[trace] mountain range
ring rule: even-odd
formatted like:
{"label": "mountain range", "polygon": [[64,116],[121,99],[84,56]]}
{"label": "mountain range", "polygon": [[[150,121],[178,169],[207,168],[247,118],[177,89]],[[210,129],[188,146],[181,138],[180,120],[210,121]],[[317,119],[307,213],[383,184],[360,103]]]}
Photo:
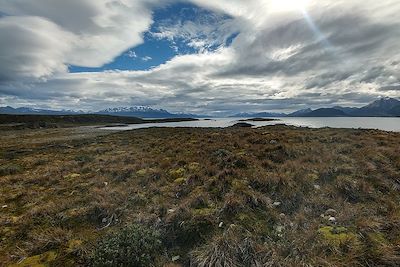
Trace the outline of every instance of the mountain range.
{"label": "mountain range", "polygon": [[396,99],[392,98],[381,98],[367,105],[360,108],[352,107],[348,107],[336,106],[332,107],[320,108],[314,110],[310,108],[302,109],[289,114],[281,113],[275,113],[261,112],[255,113],[241,113],[233,115],[232,117],[400,117],[400,101]]}
{"label": "mountain range", "polygon": [[[309,108],[303,109],[289,114],[283,113],[261,112],[249,112],[236,114],[229,117],[315,117],[400,117],[400,101],[393,98],[382,98],[360,108],[336,106],[332,107],[313,109]],[[38,109],[25,107],[15,108],[8,106],[4,107],[0,107],[0,114],[23,114],[46,115],[63,115],[86,114],[96,114],[107,115],[124,116],[144,118],[205,118],[209,116],[199,114],[173,113],[163,109],[156,109],[146,106],[109,108],[94,112],[89,112],[69,110],[56,110]]]}
{"label": "mountain range", "polygon": [[110,108],[94,112],[89,112],[69,110],[58,110],[38,109],[25,107],[15,108],[8,106],[4,107],[0,107],[0,114],[8,114],[17,115],[21,114],[30,115],[67,115],[90,114],[108,115],[123,116],[145,118],[191,118],[208,117],[205,115],[192,114],[180,113],[171,113],[166,110],[162,109],[154,109],[150,107],[144,106],[126,107]]}

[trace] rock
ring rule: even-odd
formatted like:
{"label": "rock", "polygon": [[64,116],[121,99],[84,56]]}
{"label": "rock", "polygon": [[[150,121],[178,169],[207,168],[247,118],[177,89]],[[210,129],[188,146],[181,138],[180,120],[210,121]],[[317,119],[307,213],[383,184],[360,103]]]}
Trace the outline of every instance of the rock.
{"label": "rock", "polygon": [[321,189],[320,185],[314,184],[314,189],[319,190]]}
{"label": "rock", "polygon": [[332,215],[330,216],[337,214],[337,211],[333,209],[329,209],[325,211],[326,216],[327,215]]}
{"label": "rock", "polygon": [[167,213],[169,214],[175,212],[175,209],[168,209]]}
{"label": "rock", "polygon": [[276,232],[281,233],[283,232],[284,228],[284,226],[279,226],[281,225],[277,226],[276,227]]}
{"label": "rock", "polygon": [[278,143],[277,140],[273,140],[275,139],[271,140],[270,139],[270,144],[277,144]]}
{"label": "rock", "polygon": [[274,208],[275,207],[279,207],[281,204],[281,202],[277,201],[273,203]]}
{"label": "rock", "polygon": [[3,205],[2,208],[4,209],[8,207],[8,205]]}
{"label": "rock", "polygon": [[332,217],[328,217],[330,218],[328,219],[330,223],[336,223],[337,219],[336,221],[336,218],[331,216]]}
{"label": "rock", "polygon": [[220,228],[222,228],[224,223],[222,222],[220,222],[218,226]]}
{"label": "rock", "polygon": [[104,185],[107,186],[108,186],[108,182],[104,182]]}
{"label": "rock", "polygon": [[173,255],[172,260],[173,262],[178,261],[180,258],[180,256],[178,255],[174,256]]}
{"label": "rock", "polygon": [[285,230],[284,226],[279,225],[275,227],[275,231],[276,231],[278,237],[282,237],[283,236],[284,228]]}

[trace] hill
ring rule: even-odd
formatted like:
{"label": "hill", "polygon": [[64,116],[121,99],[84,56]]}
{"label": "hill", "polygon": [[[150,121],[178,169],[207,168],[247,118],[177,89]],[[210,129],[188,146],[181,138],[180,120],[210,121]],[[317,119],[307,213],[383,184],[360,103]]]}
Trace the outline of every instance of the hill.
{"label": "hill", "polygon": [[400,105],[400,101],[396,99],[392,98],[382,98],[360,108],[336,106],[332,108],[322,108],[315,110],[308,109],[300,110],[296,112],[290,114],[287,116],[294,117],[357,117],[384,117],[399,116]]}
{"label": "hill", "polygon": [[128,124],[151,123],[165,122],[188,121],[195,120],[197,119],[185,118],[155,119],[149,120],[133,117],[92,114],[70,115],[10,115],[0,114],[0,126],[8,126],[13,129],[32,128],[52,128],[73,126],[86,125],[113,124]]}
{"label": "hill", "polygon": [[349,115],[342,111],[334,108],[321,108],[316,110],[300,115],[302,116],[300,117],[344,117],[349,116]]}

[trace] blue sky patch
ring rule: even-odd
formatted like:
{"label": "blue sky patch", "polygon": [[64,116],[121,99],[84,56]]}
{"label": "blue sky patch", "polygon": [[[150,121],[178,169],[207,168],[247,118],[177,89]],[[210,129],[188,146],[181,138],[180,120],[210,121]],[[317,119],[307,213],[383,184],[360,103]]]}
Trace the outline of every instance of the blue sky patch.
{"label": "blue sky patch", "polygon": [[[149,31],[144,34],[144,43],[138,46],[129,49],[117,57],[111,62],[98,68],[69,65],[69,72],[73,73],[82,72],[98,72],[110,70],[147,70],[160,65],[178,55],[191,54],[199,52],[191,43],[192,40],[188,34],[181,36],[174,36],[174,38],[160,37],[156,35],[162,27],[167,27],[172,25],[178,28],[186,23],[200,24],[211,23],[218,24],[220,19],[230,19],[225,15],[216,15],[212,12],[192,5],[179,3],[161,8],[155,10],[153,16],[154,22]],[[210,44],[206,49],[210,51],[216,49],[221,45],[229,46],[238,33],[231,35],[222,43]],[[207,38],[206,34],[200,33],[196,38],[197,41]]]}

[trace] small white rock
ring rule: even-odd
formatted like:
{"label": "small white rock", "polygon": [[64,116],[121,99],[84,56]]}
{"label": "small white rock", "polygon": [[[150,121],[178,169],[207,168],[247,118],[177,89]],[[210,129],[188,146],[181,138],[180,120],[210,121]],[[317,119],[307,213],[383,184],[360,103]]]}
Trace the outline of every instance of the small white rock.
{"label": "small white rock", "polygon": [[273,206],[277,207],[281,205],[281,202],[277,201],[273,203]]}
{"label": "small white rock", "polygon": [[314,189],[319,190],[321,189],[320,185],[315,184],[314,187]]}
{"label": "small white rock", "polygon": [[218,227],[221,228],[222,228],[224,223],[222,222],[220,222]]}
{"label": "small white rock", "polygon": [[284,227],[282,226],[276,226],[276,232],[281,233],[284,231]]}
{"label": "small white rock", "polygon": [[8,205],[3,205],[2,207],[3,209],[8,207]]}
{"label": "small white rock", "polygon": [[330,221],[328,222],[335,223],[336,223],[336,218],[331,216],[331,218],[330,216],[328,220]]}

